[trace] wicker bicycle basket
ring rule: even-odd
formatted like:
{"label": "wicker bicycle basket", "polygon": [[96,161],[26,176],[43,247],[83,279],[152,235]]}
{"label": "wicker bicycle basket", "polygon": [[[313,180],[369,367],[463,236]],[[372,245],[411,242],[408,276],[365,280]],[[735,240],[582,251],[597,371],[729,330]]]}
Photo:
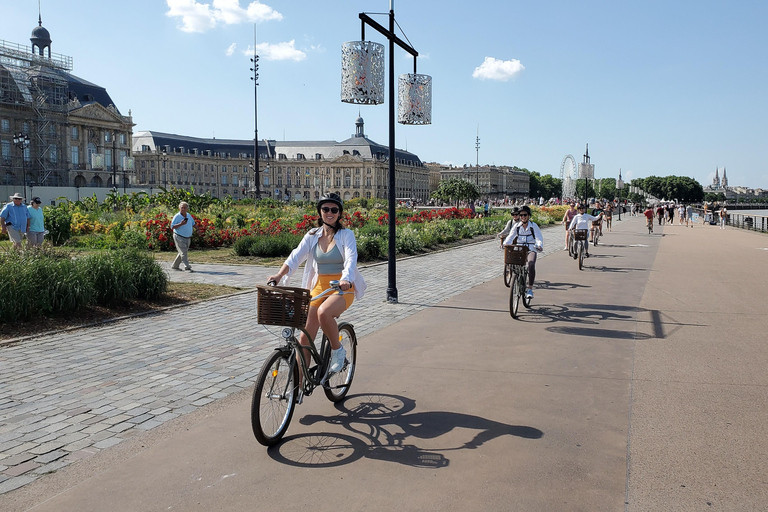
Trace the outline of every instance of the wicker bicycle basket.
{"label": "wicker bicycle basket", "polygon": [[261,324],[294,327],[304,327],[306,324],[311,296],[309,290],[303,288],[285,287],[278,287],[257,285],[257,322]]}
{"label": "wicker bicycle basket", "polygon": [[577,229],[575,230],[574,231],[574,239],[578,241],[582,241],[587,240],[588,232],[588,230],[584,229]]}
{"label": "wicker bicycle basket", "polygon": [[527,260],[527,255],[529,250],[527,246],[513,245],[506,245],[505,248],[505,264],[520,265],[525,265]]}

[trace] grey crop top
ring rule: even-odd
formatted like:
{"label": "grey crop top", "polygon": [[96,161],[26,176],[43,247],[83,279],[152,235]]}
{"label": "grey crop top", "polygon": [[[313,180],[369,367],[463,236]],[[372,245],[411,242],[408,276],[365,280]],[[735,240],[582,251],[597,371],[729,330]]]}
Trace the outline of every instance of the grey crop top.
{"label": "grey crop top", "polygon": [[317,264],[318,274],[322,275],[335,274],[341,274],[343,271],[343,257],[337,244],[332,249],[327,252],[323,252],[319,243],[315,246],[315,259]]}

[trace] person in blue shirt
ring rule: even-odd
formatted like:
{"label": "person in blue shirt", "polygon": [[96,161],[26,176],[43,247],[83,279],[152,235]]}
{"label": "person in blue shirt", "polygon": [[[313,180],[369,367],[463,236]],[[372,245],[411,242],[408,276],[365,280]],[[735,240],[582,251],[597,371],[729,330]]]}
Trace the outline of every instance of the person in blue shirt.
{"label": "person in blue shirt", "polygon": [[14,249],[21,249],[23,234],[28,231],[30,222],[30,215],[27,208],[23,203],[23,196],[17,192],[10,198],[11,202],[5,205],[0,213],[0,224],[2,224],[1,234],[7,233],[13,245]]}
{"label": "person in blue shirt", "polygon": [[188,213],[189,206],[187,202],[182,201],[179,205],[179,212],[173,218],[171,224],[174,241],[178,253],[172,265],[172,269],[177,270],[181,270],[179,265],[183,262],[185,266],[185,270],[192,272],[193,271],[188,259],[188,252],[195,223],[195,219]]}
{"label": "person in blue shirt", "polygon": [[43,241],[45,232],[43,211],[40,205],[42,202],[39,197],[33,197],[31,203],[27,208],[30,215],[30,221],[29,228],[27,233],[28,247],[37,247],[41,246]]}

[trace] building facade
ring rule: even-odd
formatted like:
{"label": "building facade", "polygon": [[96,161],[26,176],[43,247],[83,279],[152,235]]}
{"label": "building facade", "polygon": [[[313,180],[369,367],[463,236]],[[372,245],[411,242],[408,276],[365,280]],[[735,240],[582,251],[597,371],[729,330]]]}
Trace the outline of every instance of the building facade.
{"label": "building facade", "polygon": [[134,169],[131,153],[133,123],[130,115],[123,116],[112,101],[106,89],[71,74],[73,58],[51,52],[51,36],[40,20],[32,32],[31,47],[0,41],[0,179],[4,185],[29,187],[34,186],[125,187],[130,184]]}
{"label": "building facade", "polygon": [[513,199],[523,199],[528,197],[530,186],[530,178],[527,173],[511,166],[484,166],[474,167],[466,166],[462,167],[444,166],[436,164],[429,164],[430,168],[439,170],[439,180],[445,180],[453,178],[463,179],[474,184],[479,188],[481,199],[492,199],[501,200],[506,198]]}
{"label": "building facade", "polygon": [[[389,198],[388,183],[389,149],[365,137],[363,118],[357,118],[355,135],[343,141],[286,141],[264,140],[258,142],[260,176],[259,189],[261,196],[284,200],[316,200],[327,193],[336,192],[345,200],[356,198]],[[196,192],[207,193],[219,198],[230,196],[235,199],[254,196],[256,191],[253,168],[254,145],[252,140],[206,139],[148,131],[135,133],[132,151],[134,155],[138,186],[146,188],[158,187],[193,188]],[[429,170],[414,153],[396,149],[396,186],[395,197],[427,200],[430,193]]]}

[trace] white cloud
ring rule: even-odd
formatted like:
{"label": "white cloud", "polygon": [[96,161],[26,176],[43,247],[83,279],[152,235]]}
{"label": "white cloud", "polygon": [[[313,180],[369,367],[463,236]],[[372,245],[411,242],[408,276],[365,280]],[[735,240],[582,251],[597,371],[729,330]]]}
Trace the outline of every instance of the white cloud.
{"label": "white cloud", "polygon": [[247,22],[255,22],[282,19],[282,15],[267,5],[257,1],[251,2],[244,10],[240,5],[240,0],[214,0],[210,3],[200,3],[195,0],[165,0],[169,9],[165,16],[181,18],[180,30],[187,32],[205,32],[216,27],[219,23],[228,24],[237,24]]}
{"label": "white cloud", "polygon": [[226,51],[226,55],[229,56],[233,55],[236,49],[236,43],[232,43],[227,49]]}
{"label": "white cloud", "polygon": [[507,81],[514,78],[525,69],[519,60],[515,59],[504,61],[496,59],[492,57],[485,57],[484,62],[473,71],[473,78],[478,78],[482,80],[487,80]]}
{"label": "white cloud", "polygon": [[[262,58],[273,61],[288,60],[300,61],[306,59],[306,53],[295,48],[295,40],[275,44],[265,43],[260,43],[256,45],[256,53]],[[242,53],[250,56],[254,54],[254,48],[250,46]]]}

